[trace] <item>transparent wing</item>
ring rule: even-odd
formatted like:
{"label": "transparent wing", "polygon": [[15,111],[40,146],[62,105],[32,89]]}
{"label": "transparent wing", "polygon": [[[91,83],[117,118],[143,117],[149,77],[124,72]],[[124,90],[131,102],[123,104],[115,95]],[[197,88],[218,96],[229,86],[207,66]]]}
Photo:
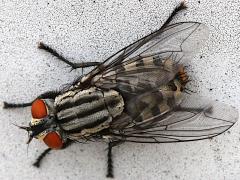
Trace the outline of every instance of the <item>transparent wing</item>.
{"label": "transparent wing", "polygon": [[147,42],[138,49],[128,57],[125,61],[134,57],[139,56],[143,57],[151,55],[159,55],[163,57],[168,57],[172,52],[175,56],[175,60],[179,60],[180,58],[187,59],[192,57],[197,50],[199,50],[203,43],[207,40],[208,36],[208,28],[204,25],[200,23],[196,22],[180,22],[182,23],[173,24],[169,26],[168,26],[161,32],[156,34],[156,36]]}
{"label": "transparent wing", "polygon": [[94,74],[105,71],[111,68],[124,62],[128,64],[139,59],[135,57],[142,57],[158,55],[162,57],[168,57],[174,54],[176,60],[177,59],[183,58],[187,59],[193,55],[196,51],[200,49],[201,45],[207,40],[208,36],[208,28],[204,25],[200,23],[196,22],[182,22],[174,24],[168,26],[163,29],[160,29],[124,48],[119,51],[104,61],[101,68],[97,67],[90,73]]}
{"label": "transparent wing", "polygon": [[112,131],[112,135],[115,139],[132,142],[147,143],[162,143],[175,142],[190,141],[204,139],[216,136],[222,133],[231,127],[238,119],[238,111],[234,107],[226,105],[217,101],[210,101],[206,99],[191,95],[186,97],[178,108],[174,109],[168,113],[164,115],[157,114],[141,122],[137,123],[132,121],[131,117],[124,117],[125,127],[121,126],[119,130],[117,122],[113,127]]}
{"label": "transparent wing", "polygon": [[[118,90],[133,93],[143,92],[152,88],[158,87],[160,85],[164,84],[170,80],[175,76],[177,68],[177,64],[180,60],[181,63],[190,59],[208,37],[208,28],[204,25],[197,22],[183,22],[170,25],[163,29],[161,29],[139,40],[127,47],[121,50],[109,58],[91,72],[86,76],[91,78],[91,84],[101,88],[114,88],[119,85]],[[166,60],[173,61],[172,65],[166,67],[163,65]]]}

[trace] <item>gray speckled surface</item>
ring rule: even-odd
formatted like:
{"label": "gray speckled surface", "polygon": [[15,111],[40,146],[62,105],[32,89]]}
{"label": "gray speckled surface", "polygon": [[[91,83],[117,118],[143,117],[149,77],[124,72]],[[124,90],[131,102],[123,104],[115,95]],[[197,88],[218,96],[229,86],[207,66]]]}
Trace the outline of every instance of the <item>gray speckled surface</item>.
{"label": "gray speckled surface", "polygon": [[[0,7],[0,100],[19,102],[31,100],[39,94],[47,90],[54,90],[71,81],[81,73],[81,71],[70,72],[63,63],[57,61],[50,55],[36,48],[38,41],[42,41],[54,47],[66,57],[71,58],[75,61],[102,61],[116,51],[143,36],[160,27],[178,1],[174,0],[166,0],[156,1],[152,0],[132,1],[57,1],[22,1],[18,0],[8,1],[0,0]],[[195,142],[172,144],[146,145],[142,144],[126,144],[114,149],[115,175],[116,179],[210,179],[227,180],[240,179],[240,129],[238,122],[234,127],[224,134],[213,139]],[[210,30],[210,36],[207,43],[191,62],[191,69],[193,76],[192,89],[201,95],[216,99],[239,108],[240,104],[240,80],[239,76],[240,70],[240,2],[236,0],[215,0],[209,1],[205,0],[195,1],[187,1],[189,9],[178,16],[175,21],[198,21],[206,24]],[[40,169],[33,168],[31,164],[41,151],[45,149],[44,145],[35,140],[30,146],[27,153],[27,147],[25,143],[27,136],[24,132],[13,126],[12,123],[27,124],[30,119],[30,112],[29,108],[13,110],[0,110],[0,147],[0,179],[103,179],[106,171],[106,147],[104,143],[76,144],[65,150],[53,152],[48,156]]]}

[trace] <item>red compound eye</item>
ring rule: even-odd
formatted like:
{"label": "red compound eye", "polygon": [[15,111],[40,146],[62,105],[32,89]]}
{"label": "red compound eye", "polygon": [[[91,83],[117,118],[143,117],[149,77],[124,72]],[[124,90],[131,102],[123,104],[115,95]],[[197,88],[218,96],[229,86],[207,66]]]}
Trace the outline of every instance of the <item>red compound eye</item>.
{"label": "red compound eye", "polygon": [[54,149],[58,149],[62,148],[63,144],[63,142],[59,134],[55,132],[49,132],[45,137],[43,140],[46,145],[50,148]]}
{"label": "red compound eye", "polygon": [[35,100],[32,104],[31,110],[32,114],[32,117],[36,119],[41,119],[47,116],[47,110],[45,102],[41,99],[39,99]]}

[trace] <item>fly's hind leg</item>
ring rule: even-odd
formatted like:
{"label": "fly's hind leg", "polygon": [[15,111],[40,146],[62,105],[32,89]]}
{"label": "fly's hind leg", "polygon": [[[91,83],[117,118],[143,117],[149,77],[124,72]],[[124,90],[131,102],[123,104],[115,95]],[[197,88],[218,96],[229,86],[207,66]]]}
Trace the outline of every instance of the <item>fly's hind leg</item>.
{"label": "fly's hind leg", "polygon": [[96,66],[100,64],[100,62],[88,62],[74,63],[68,60],[57,52],[55,49],[53,49],[47,45],[41,42],[40,42],[38,46],[39,49],[42,49],[48,52],[59,59],[61,61],[69,65],[72,69],[83,68],[87,67]]}
{"label": "fly's hind leg", "polygon": [[182,1],[173,11],[171,14],[162,26],[161,29],[163,29],[171,22],[175,15],[176,17],[177,14],[178,13],[182,10],[186,9],[187,7],[184,1]]}
{"label": "fly's hind leg", "polygon": [[[13,103],[3,102],[3,107],[4,109],[13,108],[19,108],[31,106],[32,103],[35,99],[31,102],[23,103]],[[59,95],[60,92],[56,91],[49,91],[47,92],[46,92],[38,96],[36,99],[55,99],[56,96]]]}

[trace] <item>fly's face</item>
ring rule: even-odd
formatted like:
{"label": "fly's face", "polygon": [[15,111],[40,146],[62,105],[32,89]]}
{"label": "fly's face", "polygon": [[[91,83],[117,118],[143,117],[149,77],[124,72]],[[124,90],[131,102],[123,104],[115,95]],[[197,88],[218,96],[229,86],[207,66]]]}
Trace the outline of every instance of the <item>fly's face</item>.
{"label": "fly's face", "polygon": [[29,133],[29,138],[28,143],[30,143],[33,138],[35,138],[41,140],[49,147],[53,149],[59,149],[63,147],[64,141],[63,134],[59,126],[56,122],[56,119],[54,107],[54,100],[52,99],[36,99],[32,104],[31,110],[32,116],[32,118],[29,124],[29,127],[22,127],[20,128],[26,129]]}

